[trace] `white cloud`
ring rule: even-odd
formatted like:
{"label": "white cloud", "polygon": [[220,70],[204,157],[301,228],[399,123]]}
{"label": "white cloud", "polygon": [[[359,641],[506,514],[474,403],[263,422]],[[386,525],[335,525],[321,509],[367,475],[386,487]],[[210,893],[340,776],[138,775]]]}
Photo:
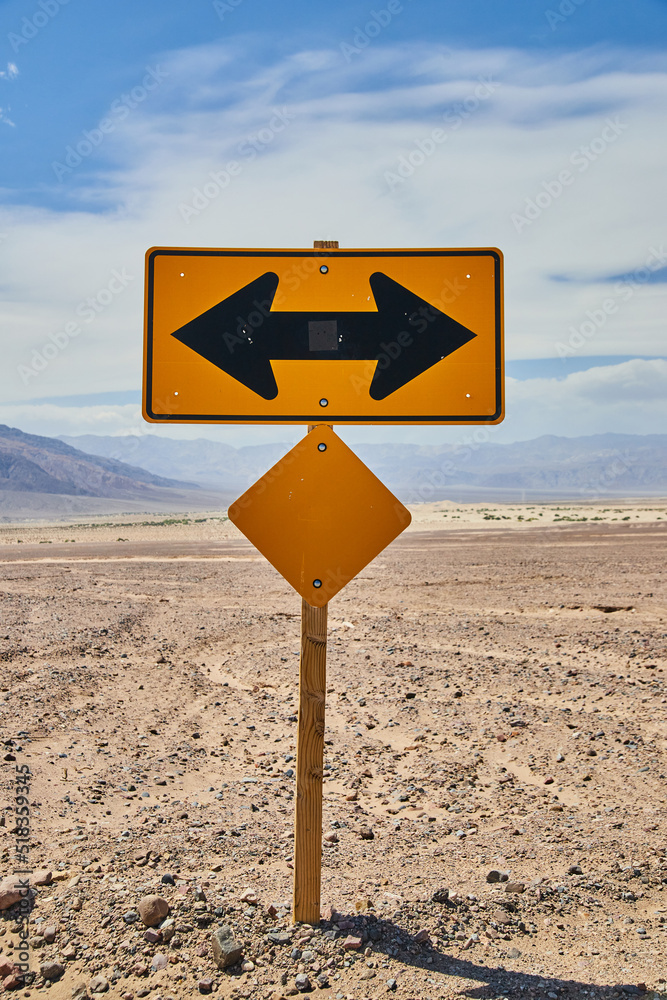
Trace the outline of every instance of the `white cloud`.
{"label": "white cloud", "polygon": [[[84,185],[76,171],[55,190],[68,192],[77,208],[57,212],[25,205],[0,209],[4,297],[0,312],[6,401],[140,386],[143,254],[150,245],[221,246],[311,246],[313,238],[338,238],[343,246],[499,246],[506,254],[506,337],[508,358],[553,356],[612,292],[598,277],[631,271],[644,262],[663,235],[662,219],[654,209],[663,197],[667,73],[659,63],[640,62],[636,53],[598,49],[558,57],[499,50],[450,52],[439,46],[374,45],[348,66],[338,51],[300,53],[259,68],[253,63],[252,47],[204,46],[171,54],[163,60],[168,81],[103,141],[108,165]],[[577,351],[600,354],[664,354],[666,285],[640,285]],[[67,322],[75,321],[81,302],[105,289],[114,268],[133,278],[115,299],[39,372],[25,379],[18,373]],[[233,159],[241,164],[241,172],[187,224],[178,208]],[[428,141],[435,127],[448,135],[393,191],[385,176]],[[565,379],[582,421],[578,434],[600,424],[600,409],[615,413],[613,401],[587,403]],[[522,383],[515,401],[525,425],[512,433],[526,437],[543,402]],[[562,391],[551,388],[545,405],[551,424],[572,421]],[[628,417],[634,426],[650,427],[658,402],[639,397]],[[539,196],[543,209],[518,232],[511,219]],[[262,143],[276,109],[287,109],[290,124]],[[85,419],[109,427],[115,418],[108,408]],[[593,143],[592,158],[584,171],[572,161]],[[491,78],[495,82],[490,96],[475,100],[475,89]],[[251,159],[238,147],[254,135],[258,153]],[[574,178],[556,195],[559,172],[568,169]],[[582,278],[577,284],[550,280],[561,273]],[[123,409],[117,430],[131,426]],[[594,379],[577,391],[598,392]],[[615,138],[609,130],[608,119],[618,122]]]}

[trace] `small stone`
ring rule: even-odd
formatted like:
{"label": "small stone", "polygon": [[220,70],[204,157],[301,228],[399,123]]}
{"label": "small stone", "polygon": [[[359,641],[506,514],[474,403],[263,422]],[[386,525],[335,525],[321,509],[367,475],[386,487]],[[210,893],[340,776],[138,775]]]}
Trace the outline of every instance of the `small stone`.
{"label": "small stone", "polygon": [[[5,990],[11,990],[20,988],[24,983],[23,976],[17,973],[12,973],[5,978],[2,982],[2,985]],[[10,759],[15,759],[14,757],[10,757]]]}
{"label": "small stone", "polygon": [[308,977],[305,973],[300,973],[295,978],[295,985],[296,989],[300,992],[304,992],[309,991],[312,987],[311,983]]}
{"label": "small stone", "polygon": [[509,882],[509,881],[505,883],[505,892],[512,893],[523,893],[525,890],[525,884],[521,882]]}
{"label": "small stone", "polygon": [[509,949],[507,954],[508,958],[513,959],[520,958],[521,954],[520,950],[515,947]]}
{"label": "small stone", "polygon": [[352,802],[357,801],[358,797],[358,793],[356,789],[345,795],[345,801]]}
{"label": "small stone", "polygon": [[372,903],[370,899],[366,897],[355,900],[355,910],[359,913],[368,911],[372,907]]}
{"label": "small stone", "polygon": [[213,986],[213,980],[207,977],[199,980],[197,985],[200,992],[206,994],[212,992]]}
{"label": "small stone", "polygon": [[82,908],[83,903],[80,897],[74,897],[70,906],[71,909],[76,912],[80,912]]}
{"label": "small stone", "polygon": [[0,910],[6,910],[22,899],[26,892],[25,887],[21,886],[19,879],[13,875],[0,882]]}
{"label": "small stone", "polygon": [[161,878],[161,883],[170,885],[175,886],[175,881],[174,876],[166,872]]}
{"label": "small stone", "polygon": [[428,929],[424,928],[415,933],[414,940],[417,943],[421,943],[425,942],[429,940],[430,936]]}
{"label": "small stone", "polygon": [[366,841],[374,840],[375,836],[374,831],[369,827],[362,827],[359,831],[360,836],[362,840],[368,840]]}
{"label": "small stone", "polygon": [[152,894],[144,897],[138,902],[137,909],[140,917],[145,926],[151,927],[156,926],[170,913],[170,907],[166,900],[157,895]]}
{"label": "small stone", "polygon": [[397,983],[396,979],[392,978],[389,978],[386,983],[388,991],[395,991],[397,987]]}
{"label": "small stone", "polygon": [[53,878],[52,871],[46,870],[42,870],[32,874],[30,880],[31,884],[37,886],[47,886],[52,884]]}
{"label": "small stone", "polygon": [[133,924],[139,920],[139,913],[134,910],[130,910],[123,914],[122,920],[127,924]]}
{"label": "small stone", "polygon": [[323,840],[327,843],[332,844],[338,844],[339,840],[338,834],[334,831],[324,834]]}
{"label": "small stone", "polygon": [[12,961],[0,959],[0,978],[5,978],[13,974],[15,970],[15,967]]}
{"label": "small stone", "polygon": [[67,961],[71,961],[75,960],[77,956],[77,952],[76,947],[72,945],[68,945],[63,949],[62,954]]}
{"label": "small stone", "polygon": [[82,982],[73,986],[71,994],[72,1000],[89,1000],[89,996],[86,985],[86,984]]}
{"label": "small stone", "polygon": [[162,931],[151,928],[148,928],[144,933],[143,937],[146,942],[153,944],[160,943],[163,939]]}
{"label": "small stone", "polygon": [[241,944],[235,940],[231,927],[224,925],[214,930],[211,936],[211,945],[213,958],[218,968],[223,969],[235,964],[241,959],[243,952],[243,948]]}
{"label": "small stone", "polygon": [[162,941],[169,942],[174,937],[175,931],[175,922],[173,918],[168,918],[162,922],[159,927],[159,932],[162,937]]}
{"label": "small stone", "polygon": [[97,975],[89,982],[88,987],[92,993],[103,993],[109,991],[109,982],[103,975]]}
{"label": "small stone", "polygon": [[568,869],[568,874],[573,875],[580,875],[584,873],[580,865],[576,864],[572,864]]}
{"label": "small stone", "polygon": [[151,965],[151,970],[156,971],[161,970],[167,968],[168,964],[168,959],[166,955],[162,953],[158,953],[152,958]]}
{"label": "small stone", "polygon": [[242,896],[240,897],[240,901],[246,903],[253,905],[257,904],[258,898],[256,894],[253,890],[249,889],[245,889]]}
{"label": "small stone", "polygon": [[360,950],[363,943],[361,938],[353,935],[348,935],[344,941],[342,946],[344,950]]}
{"label": "small stone", "polygon": [[242,971],[247,972],[252,972],[255,968],[255,964],[251,960],[247,960],[242,963],[241,967]]}
{"label": "small stone", "polygon": [[286,945],[290,944],[292,940],[292,936],[289,932],[277,930],[278,931],[269,931],[267,935],[268,940],[273,944],[280,945]]}
{"label": "small stone", "polygon": [[502,877],[500,871],[493,869],[487,873],[486,879],[487,883],[491,883],[492,884],[500,882]]}
{"label": "small stone", "polygon": [[443,904],[447,902],[449,898],[449,890],[443,887],[439,889],[434,893],[432,897],[432,901],[436,903]]}
{"label": "small stone", "polygon": [[63,975],[65,970],[64,966],[57,962],[53,961],[47,961],[40,964],[40,973],[45,980],[53,981],[59,978]]}
{"label": "small stone", "polygon": [[50,944],[54,942],[57,934],[57,926],[49,924],[43,928],[42,935],[45,941]]}

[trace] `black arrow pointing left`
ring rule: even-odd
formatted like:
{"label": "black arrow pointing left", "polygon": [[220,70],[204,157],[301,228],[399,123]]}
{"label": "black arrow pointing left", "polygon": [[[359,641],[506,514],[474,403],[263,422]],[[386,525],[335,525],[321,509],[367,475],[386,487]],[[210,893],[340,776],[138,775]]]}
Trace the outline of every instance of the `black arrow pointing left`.
{"label": "black arrow pointing left", "polygon": [[271,309],[280,278],[273,272],[267,272],[173,332],[176,339],[265,399],[275,399],[278,389],[271,364],[271,360],[378,360],[368,392],[377,401],[385,398],[473,339],[476,334],[380,271],[369,278],[377,308],[377,312],[275,312]]}

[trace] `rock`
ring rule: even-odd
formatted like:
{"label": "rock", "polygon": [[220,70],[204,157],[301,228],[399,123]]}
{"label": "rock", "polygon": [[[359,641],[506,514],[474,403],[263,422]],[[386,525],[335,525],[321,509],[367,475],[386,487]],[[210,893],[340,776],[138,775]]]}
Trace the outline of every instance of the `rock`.
{"label": "rock", "polygon": [[497,870],[493,869],[487,873],[486,879],[487,883],[495,884],[501,881],[501,872]]}
{"label": "rock", "polygon": [[53,875],[51,871],[47,870],[43,870],[33,873],[30,879],[31,884],[37,886],[47,886],[52,884],[53,880]]}
{"label": "rock", "polygon": [[424,928],[418,931],[415,935],[413,940],[417,943],[421,943],[425,942],[429,940],[430,936],[428,929]]}
{"label": "rock", "polygon": [[358,913],[365,912],[372,908],[372,903],[370,899],[366,897],[355,900],[355,909]]}
{"label": "rock", "polygon": [[330,844],[338,844],[339,840],[338,834],[334,831],[324,834],[323,841]]}
{"label": "rock", "polygon": [[520,958],[521,954],[520,950],[515,947],[509,949],[507,954],[508,958],[513,959]]}
{"label": "rock", "polygon": [[357,801],[358,797],[358,793],[356,789],[345,795],[345,801],[352,802]]}
{"label": "rock", "polygon": [[509,881],[505,883],[505,892],[510,893],[523,893],[525,890],[525,884],[521,882],[509,882]]}
{"label": "rock", "polygon": [[138,902],[137,909],[140,917],[145,926],[150,927],[156,926],[169,915],[170,909],[169,905],[165,899],[157,895],[152,894],[144,897]]}
{"label": "rock", "polygon": [[575,864],[568,867],[568,874],[573,875],[580,875],[584,873],[580,865]]}
{"label": "rock", "polygon": [[287,945],[291,943],[292,939],[292,935],[286,931],[275,930],[273,931],[268,931],[267,938],[272,944],[281,945]]}
{"label": "rock", "polygon": [[161,877],[161,881],[163,884],[167,884],[175,886],[175,880],[172,874],[166,873]]}
{"label": "rock", "polygon": [[241,968],[243,972],[251,972],[255,970],[255,964],[251,960],[247,960],[242,963]]}
{"label": "rock", "polygon": [[42,935],[45,941],[50,944],[54,942],[57,934],[57,927],[51,924],[44,927],[42,931]]}
{"label": "rock", "polygon": [[72,910],[76,912],[80,912],[82,908],[83,904],[81,898],[77,896],[72,901],[70,905]]}
{"label": "rock", "polygon": [[449,897],[449,890],[443,887],[439,889],[434,893],[432,897],[432,901],[436,903],[443,904],[447,902]]}
{"label": "rock", "polygon": [[243,947],[235,939],[231,927],[224,925],[214,930],[211,936],[211,947],[214,960],[219,969],[223,969],[235,964],[241,959],[243,952]]}
{"label": "rock", "polygon": [[122,918],[126,924],[133,924],[139,920],[139,913],[134,910],[130,910],[123,914]]}
{"label": "rock", "polygon": [[390,991],[395,991],[397,988],[397,980],[393,978],[391,978],[387,980],[387,989]]}
{"label": "rock", "polygon": [[18,973],[12,973],[5,978],[2,982],[3,990],[12,990],[20,988],[24,983],[23,976]]}
{"label": "rock", "polygon": [[252,905],[256,905],[258,901],[258,897],[254,891],[250,889],[245,889],[243,893],[240,898],[240,901]]}
{"label": "rock", "polygon": [[161,970],[167,968],[168,964],[168,959],[166,955],[162,953],[158,953],[152,957],[151,966],[152,971],[156,971]]}
{"label": "rock", "polygon": [[92,993],[103,993],[109,991],[109,982],[103,975],[97,975],[89,982],[88,987]]}
{"label": "rock", "polygon": [[375,836],[374,831],[369,827],[363,827],[359,829],[359,834],[362,840],[374,840]]}
{"label": "rock", "polygon": [[14,876],[10,876],[0,883],[0,910],[6,910],[22,899],[26,895],[26,886],[21,884],[21,880]]}
{"label": "rock", "polygon": [[72,991],[71,995],[73,1000],[89,1000],[89,995],[85,983],[78,983],[72,987]]}
{"label": "rock", "polygon": [[213,986],[213,980],[207,977],[199,980],[197,985],[200,992],[206,994],[212,992]]}
{"label": "rock", "polygon": [[6,959],[0,961],[0,978],[5,978],[13,974],[16,968],[12,962]]}
{"label": "rock", "polygon": [[168,918],[160,924],[159,931],[163,942],[169,942],[174,937],[175,931],[175,922],[173,918]]}
{"label": "rock", "polygon": [[74,961],[77,957],[77,951],[75,945],[68,945],[63,949],[62,954],[64,958],[68,961]]}
{"label": "rock", "polygon": [[363,943],[361,938],[353,935],[348,935],[344,941],[342,945],[344,950],[360,950]]}
{"label": "rock", "polygon": [[161,930],[156,930],[152,928],[148,928],[144,933],[144,940],[149,943],[154,944],[159,943],[163,940],[163,936]]}
{"label": "rock", "polygon": [[308,977],[305,973],[300,973],[295,978],[295,985],[296,989],[300,992],[305,992],[311,990],[312,986],[310,981]]}
{"label": "rock", "polygon": [[59,978],[63,975],[65,970],[64,966],[57,962],[53,961],[46,961],[40,964],[40,973],[44,979],[51,981],[57,980]]}

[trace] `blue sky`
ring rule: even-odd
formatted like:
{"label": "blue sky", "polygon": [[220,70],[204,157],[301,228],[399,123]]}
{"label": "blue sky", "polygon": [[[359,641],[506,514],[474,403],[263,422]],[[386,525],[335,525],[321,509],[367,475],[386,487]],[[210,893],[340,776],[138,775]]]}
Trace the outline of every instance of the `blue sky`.
{"label": "blue sky", "polygon": [[[0,421],[37,433],[150,433],[213,437],[234,443],[297,438],[303,429],[149,427],[141,422],[136,401],[141,375],[143,253],[151,245],[214,246],[310,246],[314,238],[338,238],[343,246],[500,246],[506,258],[507,421],[492,433],[499,440],[530,438],[540,433],[585,434],[609,430],[649,433],[667,427],[667,228],[665,211],[667,72],[667,3],[663,0],[505,0],[387,0],[330,4],[241,0],[96,4],[78,0],[16,0],[0,4],[0,336],[4,361]],[[457,440],[462,429],[362,428],[345,431],[347,440]],[[231,160],[243,169],[200,208],[194,198],[213,173],[222,178]],[[63,335],[69,322],[82,327],[76,338]]]}

